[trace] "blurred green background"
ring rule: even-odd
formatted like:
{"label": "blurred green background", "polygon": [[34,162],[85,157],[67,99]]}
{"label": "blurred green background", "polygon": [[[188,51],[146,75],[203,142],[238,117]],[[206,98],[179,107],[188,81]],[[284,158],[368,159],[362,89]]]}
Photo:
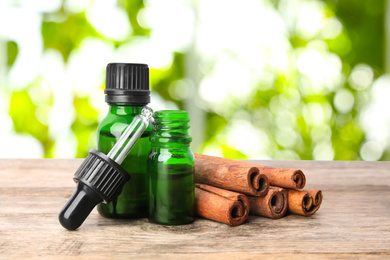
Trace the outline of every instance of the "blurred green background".
{"label": "blurred green background", "polygon": [[298,0],[294,1],[282,0],[168,0],[132,1],[116,0],[2,0],[0,6],[0,158],[66,158],[85,157],[90,149],[96,146],[96,127],[108,108],[104,101],[105,65],[110,62],[133,62],[146,63],[150,66],[151,107],[155,109],[186,109],[191,115],[192,151],[232,158],[328,160],[390,160],[390,0]]}

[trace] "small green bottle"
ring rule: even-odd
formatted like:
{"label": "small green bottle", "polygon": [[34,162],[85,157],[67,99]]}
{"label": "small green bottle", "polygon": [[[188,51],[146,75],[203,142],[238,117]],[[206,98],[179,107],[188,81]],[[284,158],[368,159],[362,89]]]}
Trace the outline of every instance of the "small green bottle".
{"label": "small green bottle", "polygon": [[[106,76],[106,80],[105,99],[109,106],[108,113],[98,126],[97,134],[98,150],[107,154],[118,140],[127,126],[131,123],[135,116],[140,114],[143,107],[150,102],[149,79],[149,70],[147,64],[117,63],[111,63],[107,65]],[[131,180],[125,184],[119,196],[114,200],[107,204],[99,204],[97,208],[99,213],[104,217],[117,218],[148,217],[148,183],[147,164],[148,156],[151,150],[151,145],[149,139],[152,132],[151,126],[148,126],[129,154],[122,163],[122,167],[130,174]]]}
{"label": "small green bottle", "polygon": [[149,156],[148,163],[148,169],[150,181],[149,192],[149,220],[155,223],[167,225],[178,225],[191,223],[194,219],[194,207],[195,203],[194,188],[194,156],[190,149],[190,144],[192,137],[188,134],[189,124],[190,120],[186,111],[174,110],[156,111],[153,116],[154,120],[153,125],[153,133],[150,139],[152,146],[152,150]]}

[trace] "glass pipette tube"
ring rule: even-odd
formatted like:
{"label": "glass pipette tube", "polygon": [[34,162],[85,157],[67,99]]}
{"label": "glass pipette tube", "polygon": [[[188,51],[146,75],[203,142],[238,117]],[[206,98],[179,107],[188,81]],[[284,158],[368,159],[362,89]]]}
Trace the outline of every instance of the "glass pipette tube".
{"label": "glass pipette tube", "polygon": [[107,156],[114,160],[116,163],[121,164],[135,144],[136,142],[141,136],[147,127],[148,127],[149,121],[152,116],[153,112],[151,108],[145,106],[142,111],[140,115],[135,116],[133,120],[130,125],[126,128],[117,142],[109,152]]}
{"label": "glass pipette tube", "polygon": [[107,203],[113,200],[120,192],[125,182],[131,179],[129,175],[120,165],[148,126],[153,113],[152,109],[148,107],[144,107],[140,115],[135,116],[132,122],[125,130],[117,142],[107,155],[99,151],[92,149],[75,174],[74,179],[78,185],[76,190],[65,205],[59,215],[59,220],[62,226],[70,230],[75,230],[81,225],[96,205],[103,201]]}

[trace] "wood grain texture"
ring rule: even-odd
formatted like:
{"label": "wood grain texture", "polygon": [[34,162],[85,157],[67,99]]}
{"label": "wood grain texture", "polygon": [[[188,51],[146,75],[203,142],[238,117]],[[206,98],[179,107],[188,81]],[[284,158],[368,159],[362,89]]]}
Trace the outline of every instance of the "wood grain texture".
{"label": "wood grain texture", "polygon": [[176,226],[164,226],[149,223],[147,219],[122,220],[104,219],[94,210],[78,231],[68,231],[62,228],[57,219],[59,212],[75,188],[72,177],[82,160],[41,159],[29,160],[0,159],[0,259],[29,258],[70,258],[85,259],[89,258],[178,259],[259,259],[263,258],[312,259],[390,259],[390,162],[270,161],[253,161],[264,165],[277,167],[302,169],[307,179],[306,189],[321,189],[324,195],[324,200],[319,211],[310,218],[289,213],[285,218],[276,220],[250,215],[244,224],[234,227],[204,219],[198,219],[190,225]]}

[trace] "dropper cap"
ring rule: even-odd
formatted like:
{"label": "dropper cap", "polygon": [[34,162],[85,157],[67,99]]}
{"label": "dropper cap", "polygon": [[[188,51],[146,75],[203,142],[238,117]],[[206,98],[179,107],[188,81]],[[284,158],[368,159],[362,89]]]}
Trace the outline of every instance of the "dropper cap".
{"label": "dropper cap", "polygon": [[101,202],[108,203],[117,197],[121,191],[123,186],[131,177],[120,165],[126,157],[149,124],[149,121],[152,115],[152,111],[149,107],[144,107],[140,115],[135,116],[133,121],[125,130],[118,141],[107,155],[99,151],[92,149],[86,158],[76,172],[73,179],[79,185],[62,210],[59,215],[59,220],[62,226],[69,230],[76,230],[85,220],[96,205]]}

